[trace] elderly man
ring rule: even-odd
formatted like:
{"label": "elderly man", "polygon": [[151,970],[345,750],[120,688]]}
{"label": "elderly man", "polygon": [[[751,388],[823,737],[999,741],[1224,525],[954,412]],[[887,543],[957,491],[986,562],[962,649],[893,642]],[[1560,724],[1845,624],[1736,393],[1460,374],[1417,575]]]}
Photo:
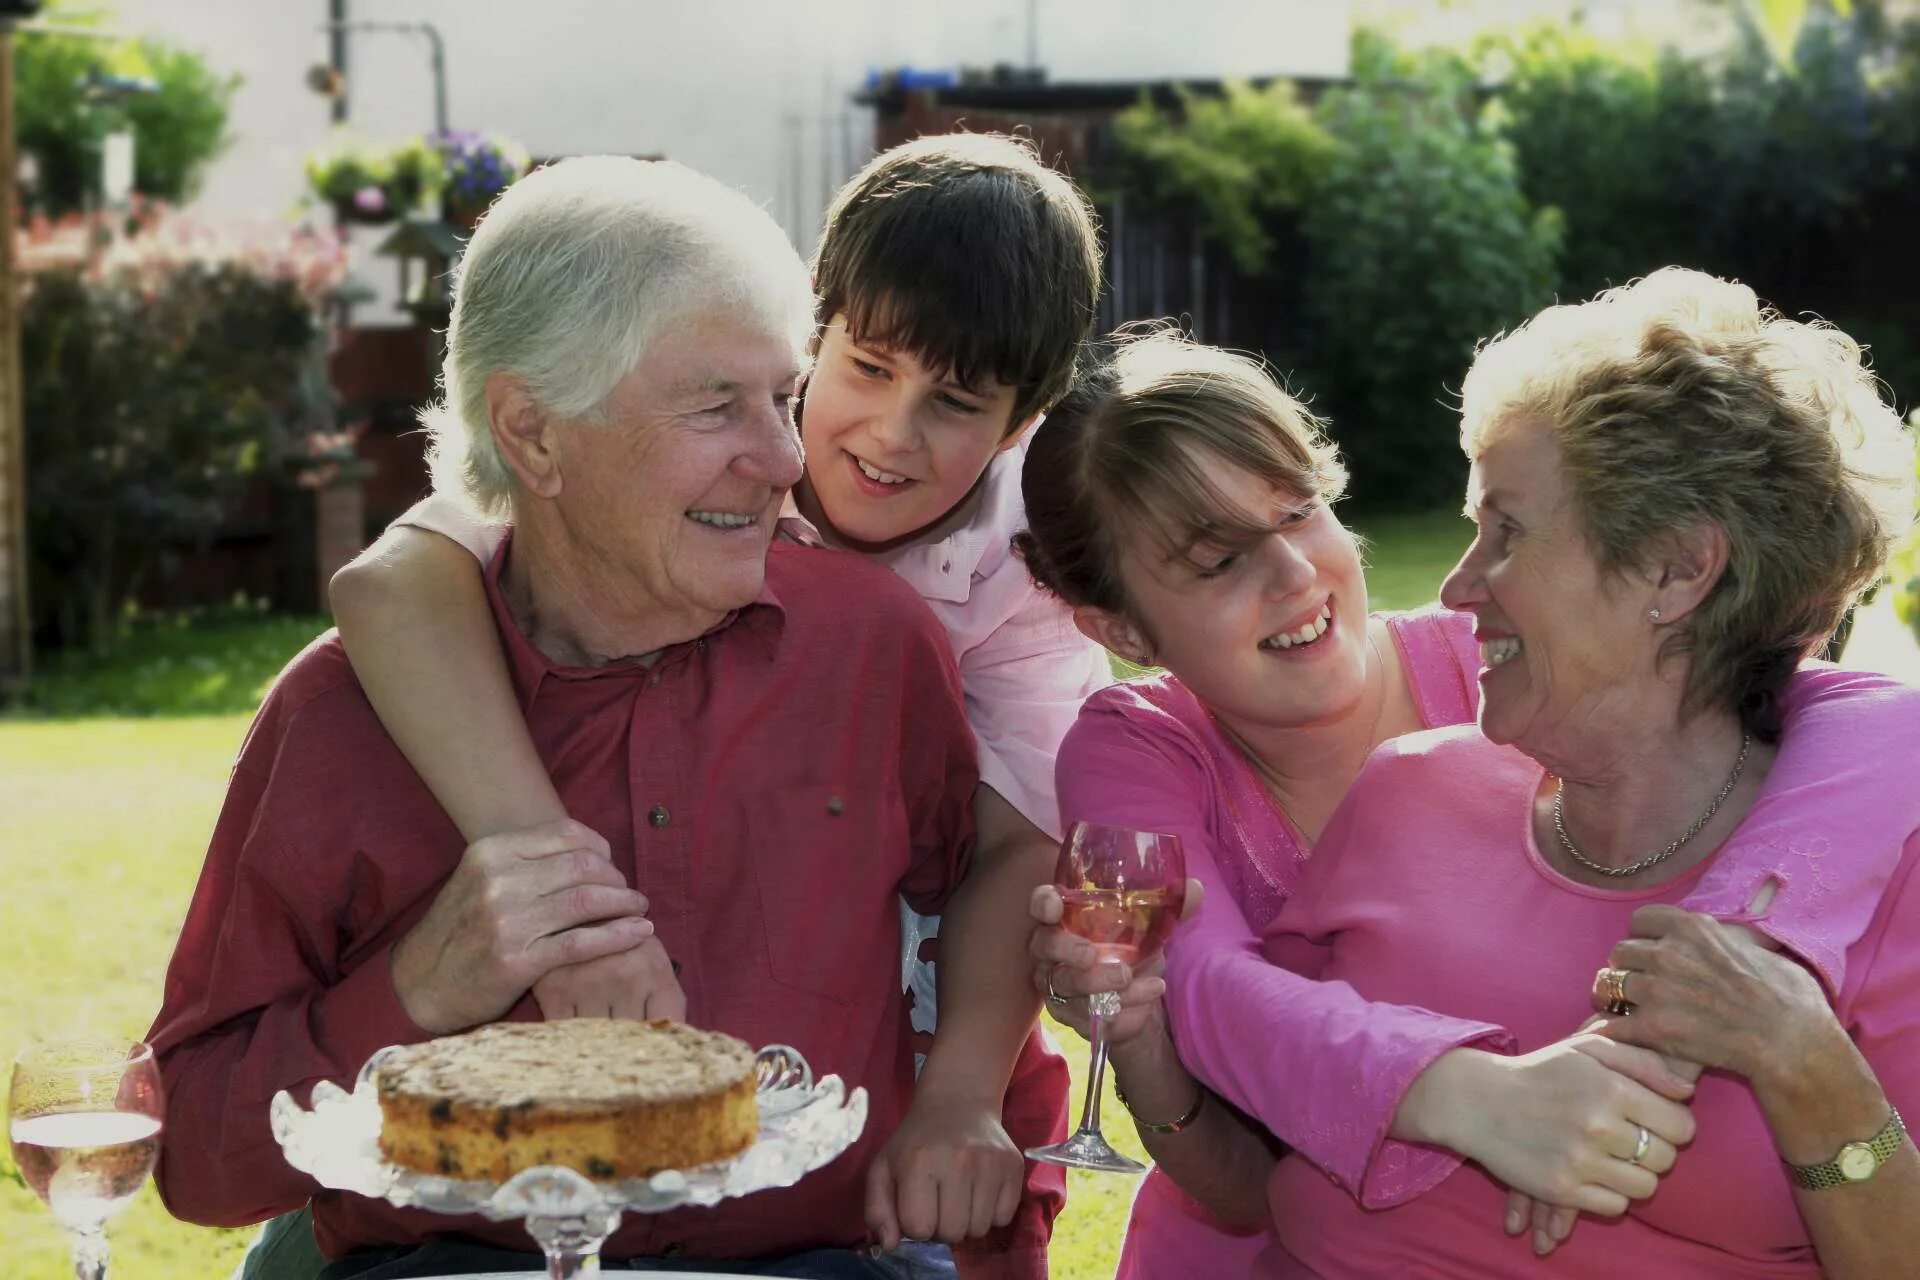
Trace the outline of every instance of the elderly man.
{"label": "elderly man", "polygon": [[487,216],[463,264],[448,354],[446,412],[463,447],[443,454],[479,498],[510,509],[516,529],[486,579],[504,654],[535,740],[568,809],[607,843],[572,823],[481,841],[463,850],[460,836],[378,723],[335,637],[317,640],[283,673],[248,736],[172,963],[154,1032],[170,1098],[159,1188],[178,1217],[211,1224],[250,1223],[308,1202],[331,1277],[424,1275],[507,1266],[528,1241],[516,1226],[441,1218],[319,1188],[281,1159],[266,1122],[273,1092],[350,1079],[373,1050],[498,1020],[537,1018],[533,985],[613,957],[658,976],[671,954],[689,1021],[758,1043],[785,1042],[870,1091],[870,1122],[855,1150],[792,1187],[709,1209],[627,1219],[604,1251],[607,1259],[728,1258],[780,1276],[891,1275],[862,1253],[865,1169],[903,1113],[913,1074],[898,986],[898,897],[937,911],[967,867],[976,768],[952,657],[934,618],[894,574],[851,555],[769,545],[783,496],[802,468],[790,410],[812,314],[806,273],[776,226],[741,197],[683,168],[596,157],[557,164],[517,185]]}

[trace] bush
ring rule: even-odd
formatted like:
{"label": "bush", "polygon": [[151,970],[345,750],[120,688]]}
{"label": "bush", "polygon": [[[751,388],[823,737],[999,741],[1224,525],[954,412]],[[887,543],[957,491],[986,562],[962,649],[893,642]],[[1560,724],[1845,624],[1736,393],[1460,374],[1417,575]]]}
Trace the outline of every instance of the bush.
{"label": "bush", "polygon": [[[103,136],[116,128],[131,127],[135,142],[135,188],[149,197],[178,203],[193,196],[206,167],[225,145],[230,106],[241,79],[216,73],[198,55],[153,41],[112,43],[61,36],[33,35],[15,38],[15,113],[19,149],[35,160],[38,176],[26,197],[36,211],[54,218],[86,207],[98,194]],[[85,85],[90,76],[107,73],[150,78],[155,91],[117,104],[89,102]],[[85,15],[55,13],[62,21],[83,22]]]}
{"label": "bush", "polygon": [[318,306],[339,280],[344,257],[336,241],[289,229],[216,229],[162,213],[145,216],[103,247],[81,223],[40,229],[23,244],[20,258],[29,278],[23,306],[22,360],[32,585],[36,633],[49,644],[102,646],[166,546],[210,537],[248,477],[324,423],[324,391],[314,392],[322,329]]}
{"label": "bush", "polygon": [[1551,300],[1561,231],[1557,213],[1533,210],[1520,189],[1513,154],[1489,112],[1479,107],[1467,65],[1447,54],[1404,57],[1382,39],[1362,33],[1354,45],[1354,84],[1326,96],[1317,115],[1339,145],[1325,181],[1301,215],[1310,258],[1303,296],[1311,329],[1306,385],[1326,398],[1335,439],[1356,460],[1356,494],[1397,506],[1422,507],[1457,499],[1466,479],[1453,400],[1478,341],[1527,317]]}
{"label": "bush", "polygon": [[[1177,115],[1143,104],[1124,115],[1115,134],[1123,155],[1113,174],[1127,195],[1154,209],[1194,216],[1228,248],[1276,307],[1297,306],[1306,323],[1286,327],[1298,349],[1267,352],[1332,419],[1333,434],[1355,463],[1356,495],[1373,502],[1413,508],[1457,497],[1464,474],[1449,396],[1465,372],[1476,340],[1524,318],[1551,298],[1559,236],[1558,215],[1534,211],[1520,189],[1514,158],[1495,117],[1481,107],[1468,63],[1450,54],[1401,55],[1385,38],[1363,31],[1354,40],[1352,84],[1329,93],[1309,114],[1286,87],[1236,88],[1217,100],[1186,96]],[[1297,278],[1276,279],[1273,249],[1283,235],[1305,240]]]}

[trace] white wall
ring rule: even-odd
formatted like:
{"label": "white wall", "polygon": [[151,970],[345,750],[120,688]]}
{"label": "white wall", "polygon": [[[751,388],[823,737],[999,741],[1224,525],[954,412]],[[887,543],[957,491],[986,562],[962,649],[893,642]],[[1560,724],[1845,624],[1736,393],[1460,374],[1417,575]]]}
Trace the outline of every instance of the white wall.
{"label": "white wall", "polygon": [[[1027,60],[1029,0],[934,4],[921,0],[553,0],[480,4],[467,0],[350,0],[353,20],[432,21],[446,38],[449,114],[455,127],[497,128],[544,156],[594,151],[662,153],[714,174],[783,212],[793,174],[794,126],[782,122],[798,116],[804,186],[839,181],[850,139],[855,164],[869,154],[870,122],[843,123],[849,93],[871,68],[905,64],[934,68]],[[1330,75],[1346,67],[1347,0],[1032,0],[1037,52],[1055,80],[1209,77],[1279,73]],[[326,0],[118,0],[121,25],[198,49],[247,79],[236,102],[233,147],[211,173],[202,201],[211,209],[259,211],[289,208],[301,195],[300,159],[328,136],[328,106],[303,86],[305,68],[326,58]],[[426,42],[418,36],[357,33],[350,37],[350,121],[359,132],[398,136],[433,124]]]}

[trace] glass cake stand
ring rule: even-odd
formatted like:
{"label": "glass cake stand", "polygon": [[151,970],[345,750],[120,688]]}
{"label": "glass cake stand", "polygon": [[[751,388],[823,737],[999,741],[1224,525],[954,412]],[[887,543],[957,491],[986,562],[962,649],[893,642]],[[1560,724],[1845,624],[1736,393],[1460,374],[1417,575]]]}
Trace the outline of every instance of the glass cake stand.
{"label": "glass cake stand", "polygon": [[761,1130],[753,1146],[735,1158],[686,1170],[665,1171],[646,1178],[597,1183],[568,1168],[548,1166],[525,1170],[502,1184],[446,1178],[400,1168],[382,1159],[378,1146],[381,1118],[372,1074],[390,1048],[374,1054],[361,1070],[351,1094],[324,1080],[313,1088],[309,1108],[301,1108],[285,1090],[271,1100],[271,1129],[289,1164],[329,1188],[445,1214],[480,1215],[492,1221],[520,1220],[546,1256],[548,1277],[559,1280],[598,1274],[598,1250],[626,1212],[657,1213],[685,1206],[711,1206],[725,1199],[792,1184],[845,1151],[863,1131],[869,1101],[863,1088],[848,1091],[836,1075],[815,1081],[803,1055],[787,1045],[762,1048],[755,1058]]}

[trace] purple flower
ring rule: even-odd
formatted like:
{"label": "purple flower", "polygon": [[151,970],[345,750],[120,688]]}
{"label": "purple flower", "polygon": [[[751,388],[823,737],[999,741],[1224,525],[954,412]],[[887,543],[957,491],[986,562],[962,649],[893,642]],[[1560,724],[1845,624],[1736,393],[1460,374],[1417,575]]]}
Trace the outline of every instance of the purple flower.
{"label": "purple flower", "polygon": [[351,199],[355,209],[365,214],[379,214],[386,210],[387,202],[384,190],[379,185],[367,185],[356,191]]}

